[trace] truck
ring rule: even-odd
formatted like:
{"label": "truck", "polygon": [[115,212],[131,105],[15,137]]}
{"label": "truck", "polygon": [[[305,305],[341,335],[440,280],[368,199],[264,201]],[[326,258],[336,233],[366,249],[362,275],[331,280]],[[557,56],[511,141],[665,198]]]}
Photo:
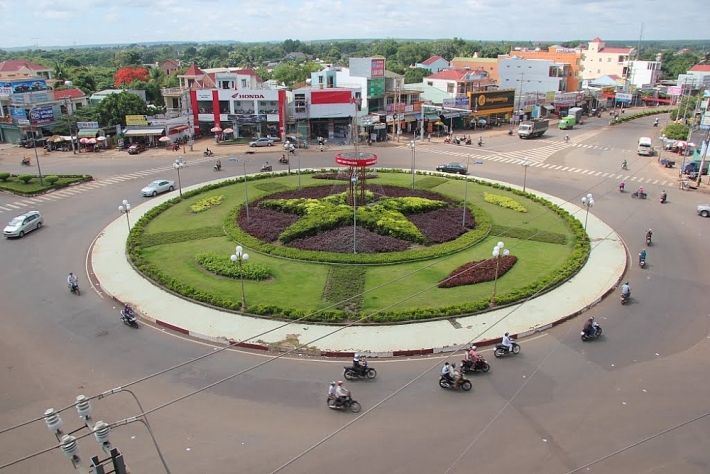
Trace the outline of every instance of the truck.
{"label": "truck", "polygon": [[559,129],[571,129],[576,124],[576,120],[574,116],[570,115],[568,115],[560,120],[559,125]]}
{"label": "truck", "polygon": [[530,120],[526,120],[521,123],[518,129],[518,134],[521,139],[526,138],[534,138],[542,136],[549,128],[549,120],[543,119],[534,119]]}
{"label": "truck", "polygon": [[568,116],[573,116],[575,119],[576,123],[581,124],[582,122],[583,109],[579,107],[573,107],[568,110]]}

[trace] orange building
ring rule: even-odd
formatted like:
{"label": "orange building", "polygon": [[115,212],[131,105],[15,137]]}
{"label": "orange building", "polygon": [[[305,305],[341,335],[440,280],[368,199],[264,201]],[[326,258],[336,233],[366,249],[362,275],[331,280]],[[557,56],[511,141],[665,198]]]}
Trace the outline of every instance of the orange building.
{"label": "orange building", "polygon": [[498,62],[496,58],[463,57],[455,57],[450,61],[451,69],[469,69],[473,71],[483,70],[487,73],[489,78],[496,83],[499,83]]}
{"label": "orange building", "polygon": [[564,48],[560,46],[553,45],[549,47],[547,51],[539,50],[530,50],[524,49],[512,51],[510,55],[499,55],[499,57],[511,57],[515,56],[527,59],[545,59],[569,65],[569,75],[567,78],[567,91],[575,91],[579,90],[581,83],[582,56],[583,52],[581,49]]}

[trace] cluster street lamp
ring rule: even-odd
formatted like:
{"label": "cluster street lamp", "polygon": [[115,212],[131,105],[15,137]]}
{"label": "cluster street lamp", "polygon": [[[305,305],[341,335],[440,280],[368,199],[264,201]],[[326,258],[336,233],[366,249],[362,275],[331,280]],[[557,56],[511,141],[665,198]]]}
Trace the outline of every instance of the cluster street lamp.
{"label": "cluster street lamp", "polygon": [[416,143],[413,139],[408,145],[412,152],[412,164],[411,168],[412,178],[412,190],[414,190],[415,186],[415,174],[416,152]]}
{"label": "cluster street lamp", "polygon": [[527,191],[526,190],[526,180],[527,168],[530,164],[530,161],[528,157],[525,157],[525,158],[521,164],[524,168],[524,173],[523,192]]}
{"label": "cluster street lamp", "polygon": [[589,209],[593,206],[595,202],[594,203],[593,197],[591,193],[590,193],[586,196],[581,198],[581,201],[583,205],[586,209],[585,221],[584,226],[585,231],[586,231],[588,215],[589,213]]}
{"label": "cluster street lamp", "polygon": [[231,261],[238,263],[241,283],[241,292],[242,302],[241,300],[242,311],[246,311],[246,305],[244,284],[244,280],[243,263],[249,260],[249,255],[243,252],[242,246],[237,246],[235,250],[235,254],[231,255]]}
{"label": "cluster street lamp", "polygon": [[130,232],[130,225],[129,214],[131,210],[131,206],[129,202],[128,201],[124,199],[121,204],[118,208],[121,214],[125,214],[127,222],[128,228],[129,234]]}
{"label": "cluster street lamp", "polygon": [[174,169],[176,170],[178,175],[179,193],[181,199],[182,199],[181,178],[180,174],[180,170],[185,166],[185,164],[181,157],[177,159],[173,165]]}
{"label": "cluster street lamp", "polygon": [[494,246],[492,253],[492,257],[496,258],[496,269],[495,274],[493,291],[491,301],[491,306],[495,306],[495,301],[497,285],[497,279],[499,270],[500,258],[502,256],[509,256],[509,250],[504,248],[504,243],[501,241]]}

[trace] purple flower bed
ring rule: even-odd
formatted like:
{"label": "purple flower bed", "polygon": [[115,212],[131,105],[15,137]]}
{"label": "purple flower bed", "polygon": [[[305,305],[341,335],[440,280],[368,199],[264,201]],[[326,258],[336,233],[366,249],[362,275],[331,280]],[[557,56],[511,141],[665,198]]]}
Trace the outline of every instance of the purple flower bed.
{"label": "purple flower bed", "polygon": [[[351,253],[353,250],[353,230],[352,226],[345,226],[318,234],[318,235],[292,241],[286,246],[306,250],[321,251],[343,253]],[[371,253],[394,252],[403,251],[409,248],[410,243],[402,240],[387,236],[382,236],[365,229],[358,226],[356,237],[356,247],[358,253]]]}
{"label": "purple flower bed", "polygon": [[438,288],[449,288],[464,285],[469,285],[482,282],[493,281],[496,277],[496,267],[498,267],[497,273],[498,279],[510,270],[517,261],[517,257],[512,255],[500,257],[500,262],[498,263],[496,258],[479,261],[470,262],[459,267],[450,273],[443,281],[438,284]]}
{"label": "purple flower bed", "polygon": [[298,221],[300,217],[296,215],[279,212],[264,208],[250,206],[249,211],[249,222],[247,222],[247,216],[244,209],[239,213],[238,222],[239,226],[252,236],[266,242],[272,242],[277,240],[278,236],[294,223]]}
{"label": "purple flower bed", "polygon": [[429,244],[437,244],[453,240],[457,238],[468,230],[475,228],[475,219],[470,210],[466,209],[466,227],[462,227],[463,221],[463,208],[445,208],[426,213],[407,216],[408,220],[412,222],[428,240]]}

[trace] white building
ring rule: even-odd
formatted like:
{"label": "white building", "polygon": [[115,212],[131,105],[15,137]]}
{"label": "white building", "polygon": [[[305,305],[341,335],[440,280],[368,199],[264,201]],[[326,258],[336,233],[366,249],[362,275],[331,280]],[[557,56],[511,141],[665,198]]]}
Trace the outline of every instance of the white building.
{"label": "white building", "polygon": [[567,90],[567,78],[569,74],[569,65],[565,63],[559,63],[551,60],[539,59],[527,59],[514,56],[509,58],[498,58],[499,87],[503,89],[515,89],[517,95],[529,93],[563,92]]}
{"label": "white building", "polygon": [[616,75],[621,77],[627,79],[630,66],[629,60],[635,53],[635,48],[606,47],[606,44],[598,37],[588,43],[588,48],[583,51],[582,58],[582,79],[593,79],[607,75]]}
{"label": "white building", "polygon": [[661,62],[657,61],[631,61],[631,71],[629,75],[629,83],[639,88],[643,88],[654,87],[661,78],[662,74],[661,67]]}
{"label": "white building", "polygon": [[415,67],[429,70],[432,74],[450,68],[450,63],[445,58],[438,56],[433,56],[420,63],[416,63]]}
{"label": "white building", "polygon": [[677,84],[679,86],[689,85],[698,88],[710,88],[710,64],[699,64],[694,66],[684,74],[678,75]]}

